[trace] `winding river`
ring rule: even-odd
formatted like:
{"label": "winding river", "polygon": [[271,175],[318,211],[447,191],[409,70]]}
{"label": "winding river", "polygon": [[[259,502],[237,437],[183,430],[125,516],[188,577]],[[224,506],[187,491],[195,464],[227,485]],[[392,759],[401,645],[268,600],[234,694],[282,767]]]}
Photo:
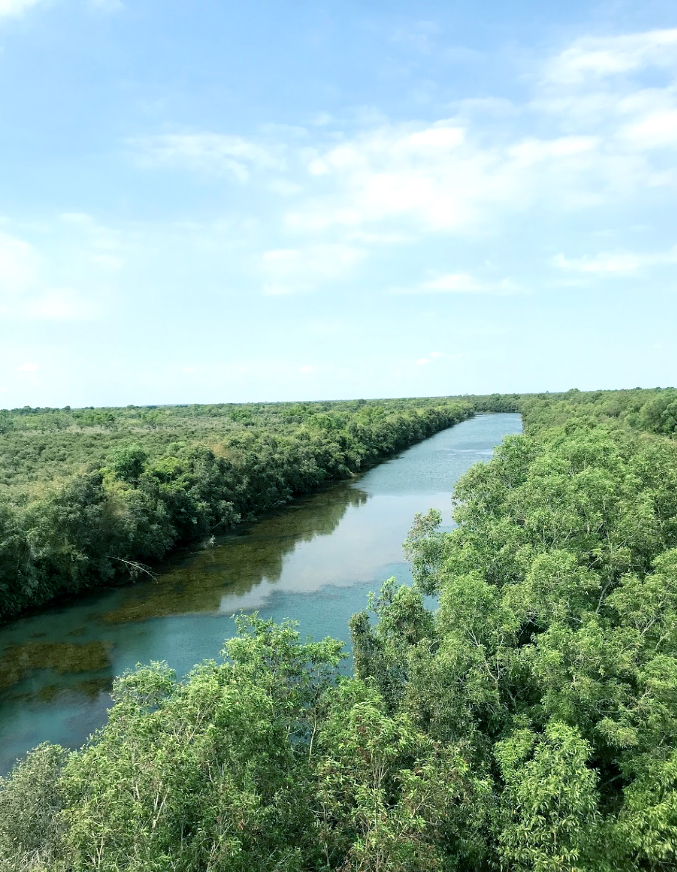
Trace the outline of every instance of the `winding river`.
{"label": "winding river", "polygon": [[490,459],[494,447],[507,435],[522,432],[519,414],[481,415],[440,433],[352,481],[336,483],[216,542],[215,546],[177,554],[155,580],[109,590],[23,618],[0,629],[0,775],[8,771],[17,757],[44,740],[75,747],[105,721],[112,678],[139,663],[165,659],[181,676],[201,659],[217,657],[224,639],[234,634],[232,614],[242,609],[279,620],[291,617],[299,622],[302,633],[322,638],[328,635],[348,640],[347,619],[366,604],[367,593],[393,574],[403,583],[412,580],[401,548],[415,513],[440,508],[446,524],[451,524],[450,496],[455,482],[474,463]]}

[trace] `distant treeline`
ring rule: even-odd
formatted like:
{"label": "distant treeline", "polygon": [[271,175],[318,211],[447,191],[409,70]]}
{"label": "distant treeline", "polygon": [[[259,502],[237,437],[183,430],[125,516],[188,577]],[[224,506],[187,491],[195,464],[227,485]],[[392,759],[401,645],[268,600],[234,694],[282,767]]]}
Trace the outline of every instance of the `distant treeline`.
{"label": "distant treeline", "polygon": [[482,397],[314,403],[153,407],[114,409],[18,409],[0,412],[0,620],[11,618],[28,607],[43,604],[56,597],[134,577],[177,546],[225,533],[241,520],[283,504],[330,481],[347,477],[481,410],[517,409],[517,397]]}
{"label": "distant treeline", "polygon": [[[527,432],[506,439],[491,462],[474,466],[456,486],[455,530],[441,532],[439,513],[417,516],[406,544],[416,583],[400,588],[392,578],[351,623],[355,669],[348,677],[339,668],[341,642],[302,642],[292,626],[241,617],[238,636],[225,645],[222,662],[203,662],[181,683],[163,663],[140,668],[117,679],[108,723],[79,752],[42,744],[0,782],[0,867],[11,872],[166,872],[524,872],[664,872],[677,868],[677,444],[669,417],[674,391],[628,391],[521,398]],[[143,493],[150,462],[130,450],[111,459],[100,481],[114,493]],[[380,425],[394,451],[393,433],[411,434],[412,421],[444,420],[439,412],[399,408],[384,414]],[[317,435],[330,440],[332,457],[344,449],[325,425]],[[314,434],[303,429],[288,444],[313,443]],[[438,594],[439,609],[426,609],[424,595]],[[338,432],[347,432],[366,411],[357,411]],[[444,414],[469,415],[470,404]]]}
{"label": "distant treeline", "polygon": [[551,427],[571,423],[573,419],[580,421],[584,418],[591,423],[614,423],[637,430],[674,438],[677,434],[677,388],[666,388],[584,392],[574,390],[558,394],[523,395],[519,400],[519,408],[524,417],[526,427],[532,431],[540,427]]}

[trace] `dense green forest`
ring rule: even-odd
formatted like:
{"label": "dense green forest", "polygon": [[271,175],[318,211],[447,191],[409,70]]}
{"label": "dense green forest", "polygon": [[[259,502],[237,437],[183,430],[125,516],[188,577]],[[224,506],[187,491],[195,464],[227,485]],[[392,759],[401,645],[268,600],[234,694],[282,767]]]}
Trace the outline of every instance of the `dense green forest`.
{"label": "dense green forest", "polygon": [[[390,579],[351,624],[355,669],[346,676],[338,641],[302,641],[291,624],[280,626],[251,617],[239,619],[239,635],[226,644],[219,661],[203,662],[181,683],[163,663],[140,668],[117,679],[109,722],[78,752],[46,744],[34,750],[0,785],[0,869],[69,872],[79,870],[329,872],[417,872],[462,870],[532,872],[600,872],[677,869],[677,439],[677,390],[536,395],[519,399],[526,433],[505,440],[489,463],[474,466],[458,483],[454,497],[456,529],[442,533],[437,512],[416,517],[405,547],[416,579],[412,588]],[[102,488],[135,493],[157,459],[138,458],[128,447],[96,472]],[[426,608],[428,594],[437,595],[438,608]],[[420,414],[395,407],[389,415]]]}
{"label": "dense green forest", "polygon": [[22,409],[0,412],[0,622],[58,596],[133,578],[159,560],[174,547],[225,533],[241,520],[276,507],[329,481],[349,477],[382,459],[472,415],[477,410],[516,408],[517,397],[392,400],[318,403],[226,405],[111,409]]}

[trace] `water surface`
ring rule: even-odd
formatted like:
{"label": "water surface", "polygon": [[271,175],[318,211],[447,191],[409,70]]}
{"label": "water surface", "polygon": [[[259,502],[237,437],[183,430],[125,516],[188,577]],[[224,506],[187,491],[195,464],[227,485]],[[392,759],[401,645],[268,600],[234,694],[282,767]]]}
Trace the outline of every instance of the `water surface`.
{"label": "water surface", "polygon": [[444,523],[451,526],[451,492],[457,479],[475,462],[488,460],[496,444],[506,435],[522,431],[520,418],[516,413],[479,416],[440,433],[352,481],[337,483],[219,541],[213,546],[177,555],[155,580],[101,592],[22,619],[0,629],[0,774],[9,770],[17,756],[46,739],[74,748],[105,721],[112,678],[138,663],[165,659],[181,676],[201,659],[217,657],[224,640],[235,632],[231,615],[242,609],[279,620],[290,618],[299,621],[301,632],[321,639],[327,635],[348,640],[347,619],[366,605],[367,593],[393,574],[404,583],[412,579],[401,549],[415,513],[437,508],[443,513]]}

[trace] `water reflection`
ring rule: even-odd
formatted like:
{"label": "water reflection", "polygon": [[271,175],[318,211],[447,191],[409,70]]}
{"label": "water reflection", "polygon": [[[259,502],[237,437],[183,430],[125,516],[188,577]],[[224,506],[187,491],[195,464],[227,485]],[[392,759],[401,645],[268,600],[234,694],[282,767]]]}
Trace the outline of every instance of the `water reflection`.
{"label": "water reflection", "polygon": [[337,483],[217,542],[215,547],[181,555],[164,567],[157,580],[91,594],[22,619],[0,629],[0,774],[7,771],[16,757],[45,739],[74,747],[105,721],[112,678],[138,663],[165,659],[182,676],[199,660],[215,656],[234,629],[230,615],[240,609],[260,610],[262,617],[298,619],[303,633],[346,639],[348,616],[364,607],[367,594],[391,574],[406,582],[410,577],[400,549],[415,512],[436,508],[450,521],[450,493],[457,478],[476,461],[488,460],[495,445],[506,435],[521,430],[519,415],[481,416],[443,432],[374,469],[357,481]]}
{"label": "water reflection", "polygon": [[275,584],[282,577],[285,561],[297,548],[300,543],[309,543],[319,536],[329,536],[336,531],[348,508],[362,506],[368,499],[367,493],[343,481],[315,495],[298,501],[279,514],[266,518],[231,536],[222,538],[216,545],[188,555],[163,572],[156,582],[146,582],[133,588],[121,606],[101,616],[108,623],[126,623],[164,616],[201,612],[228,611],[226,603],[233,600],[234,605],[262,583]]}
{"label": "water reflection", "polygon": [[[319,537],[331,537],[349,509],[358,510],[370,497],[350,482],[341,482],[216,542],[214,547],[185,553],[166,565],[156,580],[101,593],[27,617],[0,629],[0,775],[8,770],[16,756],[47,738],[70,746],[79,745],[103,721],[110,702],[109,692],[115,676],[140,661],[167,658],[183,672],[204,656],[214,656],[233,628],[228,616],[238,609],[248,593],[257,587],[275,585],[283,576],[285,564],[300,545],[307,546]],[[226,600],[235,603],[223,614]]]}
{"label": "water reflection", "polygon": [[[103,595],[95,612],[90,611],[89,617],[103,624],[126,624],[164,617],[199,612],[223,612],[224,590],[228,599],[240,600],[252,589],[264,583],[273,584],[281,578],[285,561],[300,543],[310,543],[318,536],[329,536],[336,530],[349,507],[359,507],[367,501],[369,495],[347,482],[341,482],[319,493],[298,501],[280,513],[249,525],[234,535],[224,537],[211,547],[185,554],[168,564],[155,581],[145,582],[114,592],[115,607],[109,608],[111,597]],[[51,670],[61,676],[100,672],[111,666],[112,640],[77,642],[69,640],[88,634],[88,626],[79,624],[67,630],[62,620],[52,630],[69,641],[44,640],[49,632],[33,632],[22,642],[14,640],[11,626],[0,631],[0,691],[22,683],[34,672]],[[63,615],[66,621],[81,619],[76,605]],[[38,622],[49,614],[27,619],[22,623]],[[56,696],[56,690],[49,690],[47,696]]]}

